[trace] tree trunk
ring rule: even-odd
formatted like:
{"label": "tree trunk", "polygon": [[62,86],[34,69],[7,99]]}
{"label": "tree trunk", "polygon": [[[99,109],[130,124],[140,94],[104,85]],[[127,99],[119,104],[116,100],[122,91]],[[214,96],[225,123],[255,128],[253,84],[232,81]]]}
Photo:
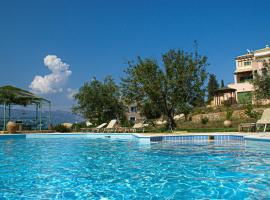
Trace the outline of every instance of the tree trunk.
{"label": "tree trunk", "polygon": [[176,126],[176,124],[172,115],[170,114],[167,116],[168,118],[167,128],[172,131],[173,131],[173,130]]}

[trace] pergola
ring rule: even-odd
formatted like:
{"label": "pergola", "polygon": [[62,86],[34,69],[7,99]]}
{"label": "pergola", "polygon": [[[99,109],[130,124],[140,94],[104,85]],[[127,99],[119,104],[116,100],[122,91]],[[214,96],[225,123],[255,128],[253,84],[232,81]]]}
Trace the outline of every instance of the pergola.
{"label": "pergola", "polygon": [[10,120],[11,106],[14,105],[26,106],[31,105],[35,105],[36,109],[36,129],[37,131],[39,125],[39,130],[43,129],[42,128],[42,104],[47,103],[49,107],[49,111],[48,124],[51,124],[51,102],[48,100],[41,97],[37,96],[30,92],[13,86],[7,85],[8,86],[4,86],[0,87],[0,106],[2,103],[3,107],[3,119],[4,123],[3,124],[3,130],[5,130],[6,126],[7,120]]}
{"label": "pergola", "polygon": [[232,104],[236,103],[236,93],[235,95],[236,89],[225,87],[224,87],[216,90],[215,89],[214,96],[214,105],[216,106],[220,106],[225,102],[223,101],[228,101]]}

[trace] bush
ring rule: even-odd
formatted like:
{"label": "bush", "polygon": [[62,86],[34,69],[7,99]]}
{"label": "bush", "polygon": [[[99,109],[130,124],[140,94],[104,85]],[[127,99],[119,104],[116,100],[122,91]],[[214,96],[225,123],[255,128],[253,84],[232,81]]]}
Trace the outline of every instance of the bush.
{"label": "bush", "polygon": [[204,118],[201,118],[201,123],[203,124],[207,124],[209,121],[210,120],[206,117],[202,117]]}
{"label": "bush", "polygon": [[226,107],[231,107],[232,105],[232,104],[231,100],[225,100],[224,102],[223,100],[223,105]]}
{"label": "bush", "polygon": [[72,130],[76,132],[80,132],[81,130],[81,128],[87,128],[94,127],[94,125],[93,125],[89,127],[87,127],[85,122],[80,122],[82,123],[76,123],[72,125]]}
{"label": "bush", "polygon": [[226,120],[231,120],[233,115],[233,110],[228,108],[226,112]]}
{"label": "bush", "polygon": [[214,108],[210,107],[197,107],[193,108],[192,114],[203,114],[210,113],[214,111]]}
{"label": "bush", "polygon": [[259,113],[253,110],[253,106],[250,102],[250,104],[247,104],[245,110],[245,114],[249,117],[254,119],[258,119],[259,115]]}
{"label": "bush", "polygon": [[67,133],[65,132],[70,132],[71,130],[67,128],[67,127],[61,124],[59,124],[53,127],[53,128],[56,132]]}

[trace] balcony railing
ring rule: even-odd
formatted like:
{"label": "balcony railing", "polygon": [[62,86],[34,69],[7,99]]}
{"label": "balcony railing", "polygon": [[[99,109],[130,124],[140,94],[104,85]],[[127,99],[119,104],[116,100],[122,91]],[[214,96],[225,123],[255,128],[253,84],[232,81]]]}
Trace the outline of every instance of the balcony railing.
{"label": "balcony railing", "polygon": [[[44,130],[48,129],[48,121],[49,123],[48,117],[42,117],[40,122],[38,117],[38,119],[29,117],[30,118],[22,118],[24,119],[18,118],[12,118],[12,122],[13,121],[17,123],[22,125],[22,130]],[[4,126],[4,118],[0,118],[0,130],[3,130]]]}

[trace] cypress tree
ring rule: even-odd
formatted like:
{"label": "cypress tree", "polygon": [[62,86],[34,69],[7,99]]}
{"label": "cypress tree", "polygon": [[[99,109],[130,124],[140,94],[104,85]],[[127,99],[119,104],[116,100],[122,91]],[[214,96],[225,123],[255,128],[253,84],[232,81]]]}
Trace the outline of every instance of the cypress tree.
{"label": "cypress tree", "polygon": [[219,87],[218,80],[217,82],[216,75],[214,74],[210,74],[209,78],[208,87],[207,85],[208,95],[208,102],[209,102],[213,99],[215,90],[217,90]]}
{"label": "cypress tree", "polygon": [[224,88],[225,84],[224,86],[224,80],[221,80],[221,86],[219,87]]}

